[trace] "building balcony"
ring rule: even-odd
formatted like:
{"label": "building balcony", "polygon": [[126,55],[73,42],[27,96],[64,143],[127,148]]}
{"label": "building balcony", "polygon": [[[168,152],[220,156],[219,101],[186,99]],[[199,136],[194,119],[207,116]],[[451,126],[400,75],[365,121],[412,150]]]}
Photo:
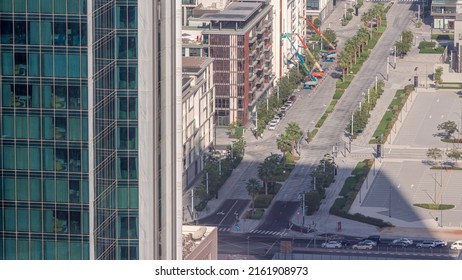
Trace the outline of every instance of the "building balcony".
{"label": "building balcony", "polygon": [[253,37],[249,38],[249,42],[250,44],[254,43],[257,39],[257,37],[255,34]]}
{"label": "building balcony", "polygon": [[272,21],[270,20],[264,20],[263,23],[264,27],[267,28],[271,27],[272,23]]}

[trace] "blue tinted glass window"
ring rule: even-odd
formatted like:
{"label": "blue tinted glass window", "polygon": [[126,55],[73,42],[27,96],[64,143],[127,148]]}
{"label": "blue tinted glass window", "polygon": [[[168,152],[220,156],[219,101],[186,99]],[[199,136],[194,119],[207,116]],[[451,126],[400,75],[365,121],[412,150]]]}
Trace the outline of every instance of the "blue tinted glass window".
{"label": "blue tinted glass window", "polygon": [[42,212],[39,210],[30,209],[30,215],[31,221],[30,230],[33,232],[41,232],[42,230],[42,215],[41,217]]}
{"label": "blue tinted glass window", "polygon": [[68,76],[72,78],[76,78],[79,77],[81,72],[80,67],[80,62],[81,58],[80,55],[76,54],[69,54],[68,57],[68,63],[69,61],[68,68]]}
{"label": "blue tinted glass window", "polygon": [[28,65],[29,75],[32,76],[40,76],[40,55],[37,53],[29,53],[29,60]]}
{"label": "blue tinted glass window", "polygon": [[30,240],[30,259],[33,260],[41,260],[42,258],[42,254],[43,250],[42,245],[42,241],[34,240]]}
{"label": "blue tinted glass window", "polygon": [[12,12],[12,0],[4,0],[0,1],[0,11],[3,12]]}
{"label": "blue tinted glass window", "polygon": [[4,224],[5,230],[10,231],[16,231],[16,213],[15,208],[5,207],[4,210]]}
{"label": "blue tinted glass window", "polygon": [[38,1],[29,0],[28,2],[27,0],[27,6],[28,6],[27,8],[29,13],[32,12],[39,12],[39,6],[40,2]]}
{"label": "blue tinted glass window", "polygon": [[26,0],[15,0],[13,1],[14,5],[14,12],[25,13],[26,11]]}
{"label": "blue tinted glass window", "polygon": [[41,44],[46,45],[51,45],[52,43],[52,26],[50,21],[49,21],[43,20],[45,21],[41,21],[41,31],[40,35],[41,39]]}
{"label": "blue tinted glass window", "polygon": [[16,199],[15,190],[16,192],[15,183],[15,179],[13,178],[4,178],[3,181],[3,198],[6,200],[16,200]]}
{"label": "blue tinted glass window", "polygon": [[16,186],[17,200],[21,201],[25,201],[29,199],[29,186],[28,179],[26,178],[17,178],[16,183],[17,181]]}
{"label": "blue tinted glass window", "polygon": [[[5,243],[4,247],[5,253],[5,259],[8,260],[13,260],[17,259],[16,256],[16,240],[12,239],[5,239]],[[5,214],[6,216],[6,211]]]}
{"label": "blue tinted glass window", "polygon": [[8,76],[14,75],[13,74],[13,68],[14,70],[13,61],[13,54],[11,53],[6,52],[2,52],[1,56],[2,58],[2,74]]}
{"label": "blue tinted glass window", "polygon": [[49,14],[53,12],[52,6],[53,0],[41,0],[41,12],[44,13],[49,13]]}
{"label": "blue tinted glass window", "polygon": [[17,223],[18,227],[17,230],[20,231],[26,232],[29,231],[29,211],[26,209],[17,209]]}
{"label": "blue tinted glass window", "polygon": [[14,148],[9,146],[4,146],[3,149],[3,167],[6,169],[14,169],[15,167],[15,157]]}
{"label": "blue tinted glass window", "polygon": [[66,55],[64,54],[55,54],[55,76],[60,77],[65,77],[67,76],[66,72],[66,64],[67,66],[66,59]]}

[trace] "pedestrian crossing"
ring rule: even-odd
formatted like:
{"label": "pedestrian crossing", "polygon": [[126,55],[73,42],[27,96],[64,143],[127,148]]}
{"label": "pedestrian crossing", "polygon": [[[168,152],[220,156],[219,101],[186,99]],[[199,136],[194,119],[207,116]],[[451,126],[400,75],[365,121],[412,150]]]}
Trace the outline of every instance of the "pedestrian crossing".
{"label": "pedestrian crossing", "polygon": [[[286,236],[287,234],[286,232],[282,232],[265,230],[259,230],[255,229],[251,231],[250,232],[250,233],[255,234],[267,235],[280,236]],[[231,227],[218,227],[218,231],[223,232],[229,232],[231,231]]]}
{"label": "pedestrian crossing", "polygon": [[255,230],[253,230],[249,232],[255,234],[272,235],[281,236],[285,236],[288,234],[285,232],[269,231],[263,230],[259,230],[253,229]]}

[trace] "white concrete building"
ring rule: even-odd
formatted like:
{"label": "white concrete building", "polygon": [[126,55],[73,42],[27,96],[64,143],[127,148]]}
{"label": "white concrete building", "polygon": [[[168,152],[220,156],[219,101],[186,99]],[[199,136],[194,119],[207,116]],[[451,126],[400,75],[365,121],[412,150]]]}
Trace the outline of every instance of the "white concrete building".
{"label": "white concrete building", "polygon": [[[306,0],[271,0],[271,5],[273,5],[273,54],[274,52],[273,62],[276,78],[278,79],[287,73],[292,66],[288,61],[294,54],[288,39],[281,37],[284,34],[299,34],[304,37],[306,30],[306,24],[303,18],[306,17]],[[296,42],[294,42],[296,46],[300,45]],[[291,40],[297,39],[294,36]]]}
{"label": "white concrete building", "polygon": [[[339,0],[307,0],[306,2],[307,16],[308,16],[313,20],[318,17],[321,21],[325,19],[333,9],[336,4],[338,4]],[[352,2],[354,3],[354,1],[344,1],[342,4],[343,6],[346,2],[348,6],[349,7],[350,7]]]}
{"label": "white concrete building", "polygon": [[202,158],[214,142],[214,137],[215,91],[213,80],[213,59],[205,57],[182,57],[183,69],[183,96],[182,101],[183,123],[183,187],[189,186],[195,181],[197,177],[203,169],[203,163]]}

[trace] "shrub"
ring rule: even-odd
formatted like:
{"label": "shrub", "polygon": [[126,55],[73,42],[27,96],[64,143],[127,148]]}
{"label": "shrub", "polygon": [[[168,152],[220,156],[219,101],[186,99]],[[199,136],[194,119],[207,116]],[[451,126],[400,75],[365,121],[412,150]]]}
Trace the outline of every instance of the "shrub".
{"label": "shrub", "polygon": [[418,49],[433,48],[436,46],[436,42],[433,42],[423,41],[419,43]]}
{"label": "shrub", "polygon": [[268,208],[268,207],[271,203],[272,200],[274,196],[275,195],[259,195],[258,196],[255,201],[255,208]]}
{"label": "shrub", "polygon": [[345,90],[343,89],[338,89],[334,91],[336,92],[335,93],[333,97],[334,100],[339,100],[343,94]]}
{"label": "shrub", "polygon": [[323,124],[327,118],[328,117],[328,113],[324,113],[320,119],[318,121],[315,126],[316,128],[320,128]]}

